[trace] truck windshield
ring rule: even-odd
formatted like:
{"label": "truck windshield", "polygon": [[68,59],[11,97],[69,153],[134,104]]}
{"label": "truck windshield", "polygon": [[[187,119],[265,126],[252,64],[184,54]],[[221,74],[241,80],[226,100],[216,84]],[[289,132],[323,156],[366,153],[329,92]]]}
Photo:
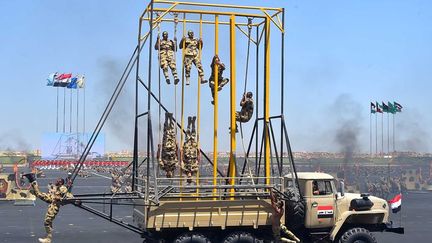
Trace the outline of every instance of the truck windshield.
{"label": "truck windshield", "polygon": [[330,180],[314,180],[312,183],[312,189],[313,195],[329,195],[333,194],[333,192],[331,182]]}

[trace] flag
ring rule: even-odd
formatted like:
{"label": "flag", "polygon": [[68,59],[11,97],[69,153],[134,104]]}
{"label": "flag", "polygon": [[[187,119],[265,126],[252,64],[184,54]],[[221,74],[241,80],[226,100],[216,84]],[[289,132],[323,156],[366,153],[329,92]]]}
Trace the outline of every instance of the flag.
{"label": "flag", "polygon": [[377,101],[376,104],[376,112],[379,113],[383,113],[383,111],[381,109],[379,104],[378,103]]}
{"label": "flag", "polygon": [[77,84],[79,88],[84,88],[85,84],[85,76],[83,75],[78,75],[77,78]]}
{"label": "flag", "polygon": [[70,82],[70,78],[72,77],[72,73],[65,73],[58,75],[56,80],[58,81],[54,83],[54,86],[67,87]]}
{"label": "flag", "polygon": [[399,103],[395,102],[393,102],[396,112],[401,112],[402,108],[403,108]]}
{"label": "flag", "polygon": [[398,111],[396,111],[396,107],[390,102],[388,102],[389,112],[393,114],[394,114]]}
{"label": "flag", "polygon": [[370,109],[372,114],[376,113],[376,107],[374,103],[372,101],[370,104]]}
{"label": "flag", "polygon": [[58,74],[57,72],[53,73],[52,73],[48,76],[47,81],[47,86],[53,86]]}
{"label": "flag", "polygon": [[70,81],[66,87],[70,89],[77,89],[77,77],[74,77],[70,79]]}
{"label": "flag", "polygon": [[389,203],[393,213],[396,213],[400,211],[401,209],[402,194],[400,193],[397,195],[392,199],[388,201]]}
{"label": "flag", "polygon": [[66,73],[58,75],[57,79],[60,80],[68,79],[72,77],[72,73]]}
{"label": "flag", "polygon": [[389,108],[383,101],[382,103],[382,107],[381,105],[383,112],[389,113],[387,112],[389,112]]}

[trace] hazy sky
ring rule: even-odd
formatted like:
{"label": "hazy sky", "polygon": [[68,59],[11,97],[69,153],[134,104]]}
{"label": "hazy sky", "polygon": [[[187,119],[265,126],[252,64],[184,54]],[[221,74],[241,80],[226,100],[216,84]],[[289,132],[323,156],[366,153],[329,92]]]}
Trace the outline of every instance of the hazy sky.
{"label": "hazy sky", "polygon": [[[285,112],[292,145],[295,151],[341,151],[341,145],[336,136],[347,127],[356,129],[357,142],[355,151],[369,152],[369,101],[396,101],[404,106],[403,112],[396,115],[396,149],[432,152],[432,144],[430,139],[432,119],[430,98],[432,90],[432,2],[427,0],[340,1],[262,1],[258,4],[286,8],[285,73]],[[1,0],[0,5],[0,70],[2,74],[0,78],[0,148],[32,149],[41,147],[42,133],[55,131],[56,90],[45,86],[48,74],[55,71],[85,74],[87,79],[86,97],[87,101],[87,130],[93,129],[137,41],[138,17],[145,7],[146,2],[134,0],[115,1],[111,0],[97,1],[11,1]],[[105,129],[108,150],[126,149],[132,140],[133,79],[129,79],[124,95]],[[210,91],[207,85],[202,85],[202,108],[203,112],[201,137],[204,149],[211,150],[212,145],[211,134],[213,123]],[[229,147],[227,118],[229,86],[221,92],[221,106],[220,144],[221,151]],[[237,103],[242,94],[247,43],[238,31],[238,42],[244,41],[237,48],[238,63],[237,68]],[[210,71],[209,66],[213,51],[213,29],[205,26],[203,63],[207,78]],[[185,116],[194,114],[196,97],[194,91],[197,85],[192,85],[187,91]],[[173,87],[162,83],[162,91],[167,92],[163,99],[174,110]],[[272,55],[275,70],[280,59],[276,28],[271,30],[276,39]],[[221,53],[222,61],[229,64],[227,41],[221,40]],[[277,100],[279,93],[278,86],[272,85],[272,96]],[[155,136],[158,140],[157,123],[157,109],[154,109]],[[219,1],[246,5],[252,1]],[[161,29],[167,29],[172,37],[172,25],[164,24]],[[278,84],[279,71],[275,71],[271,74]],[[278,114],[279,106],[275,104],[271,114]],[[253,80],[248,82],[248,90],[254,87]],[[198,26],[187,26],[193,30],[198,31]],[[250,130],[251,124],[246,124],[246,132]],[[221,31],[227,31],[226,27],[221,27]],[[380,129],[381,117],[377,122]],[[252,51],[251,60],[256,57]],[[153,64],[157,67],[156,56]],[[250,77],[255,77],[251,70]]]}

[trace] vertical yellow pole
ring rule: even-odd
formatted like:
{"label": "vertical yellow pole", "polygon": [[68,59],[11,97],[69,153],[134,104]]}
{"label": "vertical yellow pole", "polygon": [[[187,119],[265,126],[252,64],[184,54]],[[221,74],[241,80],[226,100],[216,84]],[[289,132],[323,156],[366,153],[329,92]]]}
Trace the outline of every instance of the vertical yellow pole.
{"label": "vertical yellow pole", "polygon": [[[218,126],[218,76],[218,67],[219,66],[215,65],[214,82],[214,122],[213,155],[213,185],[216,186],[217,184],[218,159],[218,146],[217,142],[218,142],[217,138],[218,138],[217,134]],[[218,55],[219,25],[219,16],[215,14],[215,55]],[[214,187],[213,193],[216,194],[216,191],[217,193],[216,187]]]}
{"label": "vertical yellow pole", "polygon": [[[180,186],[182,186],[183,182],[182,180],[183,174],[183,151],[184,153],[183,148],[184,132],[183,134],[184,128],[184,85],[185,81],[184,68],[185,48],[185,42],[183,42],[182,51],[182,59],[183,65],[182,63],[183,71],[182,80],[181,101],[181,122],[180,141],[180,145],[179,143],[180,151],[180,156],[179,161],[180,169],[179,167],[180,175]],[[186,14],[184,14],[183,17],[183,39],[186,35]],[[182,188],[180,187],[180,193],[181,191],[182,193]]]}
{"label": "vertical yellow pole", "polygon": [[270,104],[270,41],[269,43],[270,37],[270,20],[267,16],[265,24],[265,83],[265,112],[264,116],[265,126],[264,125],[265,133],[265,169],[266,185],[270,184],[271,171],[270,158],[270,144],[268,124],[269,124]]}
{"label": "vertical yellow pole", "polygon": [[[230,185],[235,185],[235,180],[234,178],[236,174],[236,130],[236,122],[235,117],[236,111],[236,48],[235,17],[236,16],[232,15],[230,17],[230,82],[231,80],[230,87],[230,145],[229,176],[233,178],[230,180]],[[234,193],[234,189],[230,189],[231,193]]]}
{"label": "vertical yellow pole", "polygon": [[[199,147],[200,149],[200,99],[201,91],[200,86],[201,88],[200,82],[198,82],[198,86],[197,109],[197,141],[198,155],[199,161],[201,157]],[[200,16],[200,20],[199,35],[200,39],[202,39],[202,23],[203,25],[202,13]],[[199,185],[200,171],[200,163],[198,169],[197,173],[196,182],[197,186]],[[200,45],[199,52],[199,58],[201,61],[202,55],[202,48]],[[197,188],[196,192],[198,195],[199,191],[199,188]]]}

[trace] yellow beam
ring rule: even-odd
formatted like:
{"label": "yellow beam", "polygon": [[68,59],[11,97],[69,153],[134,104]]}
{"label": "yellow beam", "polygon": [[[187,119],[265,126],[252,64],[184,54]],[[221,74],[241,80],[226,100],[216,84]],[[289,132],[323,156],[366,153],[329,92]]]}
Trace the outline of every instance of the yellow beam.
{"label": "yellow beam", "polygon": [[[197,129],[196,133],[197,135],[198,161],[200,162],[201,155],[200,152],[199,147],[200,149],[200,101],[201,91],[200,86],[201,88],[200,82],[198,82],[197,109]],[[200,173],[200,168],[201,164],[199,164],[198,167],[198,169],[196,177],[196,184],[199,185]],[[199,38],[202,39],[202,15],[200,15],[200,23],[199,34]],[[202,57],[202,47],[203,46],[199,45],[199,57],[200,61]],[[197,188],[196,192],[198,195],[199,191],[199,188]]]}
{"label": "yellow beam", "polygon": [[[188,19],[186,19],[186,23],[189,23],[200,24],[200,20]],[[161,19],[160,22],[174,22],[174,19],[172,18],[163,18],[165,19]],[[204,20],[203,19],[202,24],[211,24],[211,25],[215,24],[215,22],[210,20]],[[219,21],[219,25],[230,25],[230,22],[224,21]],[[240,23],[236,23],[236,25],[241,26],[246,26],[249,24],[245,22],[238,22]],[[149,21],[150,19],[151,18],[145,17],[141,19],[144,20]],[[258,24],[252,24],[252,26],[258,26]],[[179,19],[179,22],[181,22],[185,20]]]}
{"label": "yellow beam", "polygon": [[[242,13],[230,12],[212,11],[204,10],[200,10],[192,9],[194,10],[188,9],[189,10],[183,9],[174,9],[170,11],[173,12],[182,13],[195,14],[199,14],[218,15],[232,16],[231,15],[246,17],[261,18],[266,18],[266,15],[260,14],[250,14]],[[164,8],[155,8],[154,11],[157,11],[161,12],[167,10]]]}
{"label": "yellow beam", "polygon": [[269,19],[273,22],[274,25],[278,27],[281,32],[283,33],[284,31],[283,27],[276,22],[271,15],[267,13],[264,9],[262,9],[263,13],[267,16],[266,23],[268,18]]}
{"label": "yellow beam", "polygon": [[[236,165],[236,122],[235,118],[236,110],[236,46],[235,17],[233,14],[230,18],[230,78],[230,105],[231,103],[230,110],[230,145],[229,176],[233,179],[230,179],[230,185],[235,185]],[[234,189],[229,190],[234,194]],[[217,86],[214,88],[217,89]]]}
{"label": "yellow beam", "polygon": [[270,184],[271,171],[270,156],[270,139],[268,126],[269,122],[270,112],[270,17],[266,18],[265,29],[265,83],[265,112],[264,116],[265,126],[264,125],[265,133],[265,169],[266,185]]}
{"label": "yellow beam", "polygon": [[167,9],[165,9],[161,15],[155,20],[153,20],[154,23],[152,24],[155,24],[161,21],[165,15],[169,13],[174,8],[177,6],[177,3],[174,3],[172,6]]}
{"label": "yellow beam", "polygon": [[230,8],[245,9],[258,10],[263,9],[273,11],[282,11],[282,8],[271,8],[267,7],[265,8],[253,6],[238,5],[222,4],[199,3],[195,2],[185,2],[179,1],[159,0],[154,0],[154,4],[155,3],[172,4],[174,2],[180,5],[183,5],[188,6],[186,5],[192,6],[209,7],[226,8]]}
{"label": "yellow beam", "polygon": [[[179,168],[180,174],[180,178],[184,177],[183,176],[183,156],[184,150],[183,152],[184,132],[183,134],[184,128],[184,91],[185,81],[184,68],[185,48],[185,42],[183,42],[182,53],[182,60],[181,58],[182,64],[182,74],[183,72],[182,79],[181,99],[181,122],[180,143],[179,147],[181,148],[180,151],[180,160],[179,158],[180,164],[180,170]],[[183,21],[183,38],[186,34],[186,22]],[[180,181],[180,187],[182,184],[182,178]]]}
{"label": "yellow beam", "polygon": [[[214,127],[213,148],[213,185],[217,186],[218,157],[218,143],[217,145],[218,139],[218,133],[217,135],[218,127],[218,73],[218,67],[216,64],[215,68],[214,79]],[[219,42],[218,44],[219,38],[219,16],[215,14],[215,47],[214,45],[215,51],[214,50],[216,56],[218,54]],[[217,193],[216,188],[215,187],[213,191],[215,195]]]}

